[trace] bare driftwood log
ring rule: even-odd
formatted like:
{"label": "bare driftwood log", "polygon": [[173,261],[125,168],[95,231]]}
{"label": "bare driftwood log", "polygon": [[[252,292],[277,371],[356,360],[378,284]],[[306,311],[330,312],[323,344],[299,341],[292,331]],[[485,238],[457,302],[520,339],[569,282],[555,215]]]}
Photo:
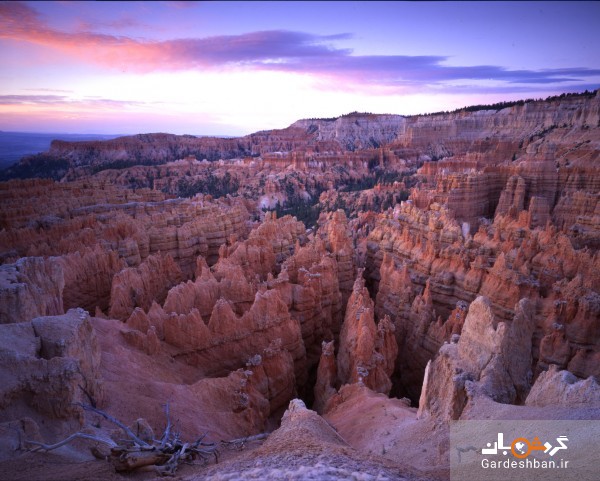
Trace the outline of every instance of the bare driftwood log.
{"label": "bare driftwood log", "polygon": [[169,459],[169,455],[159,451],[123,451],[119,448],[111,450],[110,459],[117,472],[130,472],[145,466],[160,465],[164,463]]}
{"label": "bare driftwood log", "polygon": [[[201,436],[193,443],[181,441],[180,433],[172,433],[172,424],[170,419],[169,404],[165,405],[165,411],[167,423],[164,433],[159,440],[154,439],[150,442],[144,441],[122,422],[91,405],[77,404],[85,410],[98,414],[120,428],[127,437],[117,442],[87,433],[79,432],[73,434],[65,439],[54,444],[46,444],[33,441],[27,441],[28,445],[37,446],[30,451],[49,451],[65,445],[76,439],[85,439],[108,445],[111,449],[108,457],[117,472],[131,472],[141,468],[153,466],[158,474],[166,476],[173,476],[181,463],[187,463],[198,460],[205,464],[212,457],[218,462],[218,448],[216,443],[203,442],[206,433]],[[91,452],[98,451],[94,445]],[[94,454],[97,458],[101,456]]]}

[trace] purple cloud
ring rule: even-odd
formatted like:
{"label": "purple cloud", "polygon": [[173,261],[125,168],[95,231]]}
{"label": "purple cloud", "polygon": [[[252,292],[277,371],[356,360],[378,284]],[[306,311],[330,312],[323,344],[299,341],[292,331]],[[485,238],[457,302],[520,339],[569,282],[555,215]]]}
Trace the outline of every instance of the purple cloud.
{"label": "purple cloud", "polygon": [[19,105],[42,104],[52,104],[61,103],[66,101],[67,97],[63,96],[55,95],[0,95],[0,105]]}
{"label": "purple cloud", "polygon": [[351,34],[319,35],[302,32],[279,30],[253,32],[245,34],[157,41],[140,40],[128,37],[100,34],[89,31],[70,33],[52,29],[42,21],[34,10],[25,4],[15,2],[0,4],[0,37],[36,43],[51,47],[89,62],[94,62],[116,69],[144,72],[239,67],[248,69],[307,73],[384,86],[397,86],[434,85],[457,80],[499,80],[509,84],[543,85],[570,82],[591,81],[591,77],[600,76],[600,70],[579,67],[537,70],[512,70],[493,65],[467,66],[444,66],[447,56],[370,55],[353,55],[352,49],[334,47],[331,42],[352,38]]}
{"label": "purple cloud", "polygon": [[27,89],[22,89],[20,90],[27,91],[43,92],[64,93],[73,93],[73,90],[62,89],[46,88],[25,88]]}
{"label": "purple cloud", "polygon": [[86,97],[82,99],[74,99],[61,95],[0,95],[0,105],[6,106],[11,105],[58,105],[62,106],[67,105],[107,106],[114,107],[121,107],[147,105],[150,103],[136,101]]}

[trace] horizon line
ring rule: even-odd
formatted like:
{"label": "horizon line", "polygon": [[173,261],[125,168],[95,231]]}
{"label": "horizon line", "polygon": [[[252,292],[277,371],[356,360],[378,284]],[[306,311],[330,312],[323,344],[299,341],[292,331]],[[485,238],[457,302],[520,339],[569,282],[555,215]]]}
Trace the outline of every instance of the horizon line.
{"label": "horizon line", "polygon": [[557,100],[564,98],[586,96],[596,96],[600,95],[600,87],[593,90],[588,90],[573,92],[565,92],[555,95],[551,95],[545,98],[532,98],[502,101],[492,104],[480,104],[468,105],[449,111],[443,111],[427,112],[416,114],[406,114],[384,113],[362,112],[354,111],[331,117],[308,117],[297,119],[287,126],[276,128],[255,130],[245,134],[237,135],[201,134],[192,134],[186,133],[178,134],[160,130],[148,132],[122,133],[117,134],[111,133],[83,132],[58,132],[26,130],[0,130],[0,133],[51,135],[85,135],[104,136],[116,138],[139,135],[149,135],[162,134],[180,136],[190,135],[196,137],[227,138],[238,138],[262,132],[274,130],[283,130],[300,121],[310,120],[321,121],[335,121],[341,118],[355,115],[395,116],[409,118],[456,113],[464,111],[474,108],[480,108],[477,110],[485,110],[485,107],[494,108],[503,104],[517,105],[532,102],[543,102]]}

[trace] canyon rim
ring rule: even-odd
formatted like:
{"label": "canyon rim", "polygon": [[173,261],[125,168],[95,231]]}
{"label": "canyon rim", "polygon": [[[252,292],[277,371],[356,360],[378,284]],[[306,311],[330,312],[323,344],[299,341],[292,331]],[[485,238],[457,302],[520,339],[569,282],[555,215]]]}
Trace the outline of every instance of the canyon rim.
{"label": "canyon rim", "polygon": [[[165,427],[166,403],[182,439],[206,433],[207,442],[218,444],[224,460],[179,468],[185,479],[329,476],[340,480],[357,471],[370,479],[448,479],[451,450],[447,431],[452,420],[507,419],[597,419],[600,412],[599,362],[600,320],[599,195],[600,96],[597,91],[485,108],[411,117],[355,113],[328,120],[300,120],[287,128],[230,139],[147,134],[102,141],[54,142],[49,151],[22,159],[4,175],[24,177],[41,162],[43,178],[10,179],[1,183],[1,282],[2,462],[5,479],[31,479],[43,469],[48,479],[77,479],[83,462],[92,480],[119,476],[106,461],[90,460],[95,441],[81,440],[47,453],[29,452],[34,443],[51,444],[76,432],[118,440],[123,434],[84,407],[90,404],[131,426],[148,426],[157,436]],[[238,453],[219,443],[261,434],[269,435]],[[61,470],[53,471],[51,459],[61,459]]]}
{"label": "canyon rim", "polygon": [[0,1],[0,481],[234,481],[258,480],[381,481],[596,481],[600,422],[600,61],[597,30],[600,2],[262,2],[60,2]]}

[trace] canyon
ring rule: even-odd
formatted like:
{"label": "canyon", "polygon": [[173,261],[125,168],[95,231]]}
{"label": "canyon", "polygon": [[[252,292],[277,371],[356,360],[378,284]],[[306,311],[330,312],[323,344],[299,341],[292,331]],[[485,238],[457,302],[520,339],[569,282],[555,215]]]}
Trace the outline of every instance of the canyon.
{"label": "canyon", "polygon": [[[353,113],[334,119],[301,119],[287,128],[226,139],[149,133],[103,141],[53,142],[48,152],[26,157],[2,173],[0,223],[0,470],[2,479],[79,479],[76,463],[86,467],[89,479],[127,479],[93,458],[84,440],[46,453],[31,453],[29,441],[52,444],[76,432],[119,439],[112,426],[81,406],[90,404],[129,425],[149,425],[158,435],[165,427],[165,404],[182,438],[191,439],[206,433],[207,442],[247,439],[239,453],[221,446],[223,463],[180,467],[182,479],[322,478],[343,479],[358,471],[364,479],[449,480],[449,425],[454,420],[507,419],[600,419],[600,91],[412,117]],[[267,432],[266,440],[253,444],[248,437]],[[54,458],[61,460],[63,471],[51,467]],[[138,475],[153,480],[153,472]]]}

